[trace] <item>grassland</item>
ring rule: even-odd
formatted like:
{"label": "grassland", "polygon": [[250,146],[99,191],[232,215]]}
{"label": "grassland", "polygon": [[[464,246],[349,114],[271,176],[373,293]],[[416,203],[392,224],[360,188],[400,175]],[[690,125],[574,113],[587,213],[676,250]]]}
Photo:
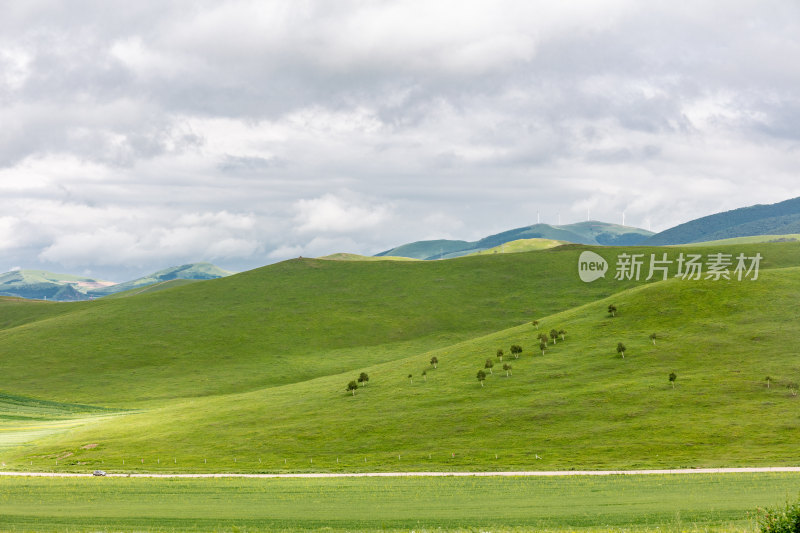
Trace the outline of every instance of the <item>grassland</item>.
{"label": "grassland", "polygon": [[111,478],[89,479],[49,478],[0,478],[0,518],[4,531],[130,531],[435,531],[754,531],[753,513],[758,506],[780,505],[797,493],[797,475],[770,473],[766,474],[677,475],[541,478],[389,478],[289,479],[181,479]]}
{"label": "grassland", "polygon": [[[794,388],[800,372],[793,347],[800,328],[794,320],[800,274],[797,243],[779,243],[761,249],[766,263],[758,281],[668,281],[634,284],[606,280],[587,285],[575,280],[574,267],[580,247],[425,263],[296,261],[253,273],[252,287],[275,276],[306,281],[310,302],[300,303],[302,319],[283,324],[283,332],[263,322],[267,334],[306,339],[281,358],[273,339],[259,336],[250,323],[222,319],[228,338],[248,333],[247,343],[210,342],[219,331],[206,320],[198,330],[183,324],[184,302],[200,303],[211,292],[224,299],[238,276],[125,299],[141,307],[134,317],[130,307],[81,307],[76,315],[58,316],[6,332],[25,335],[27,345],[56,324],[97,321],[122,332],[124,323],[157,313],[167,324],[148,324],[144,331],[171,332],[183,328],[196,365],[184,376],[171,350],[178,342],[162,347],[169,357],[162,365],[155,356],[117,360],[129,375],[113,382],[97,354],[88,354],[93,366],[75,365],[74,382],[53,381],[48,392],[96,399],[88,403],[140,409],[136,412],[39,440],[32,447],[4,452],[3,459],[12,468],[79,470],[101,467],[108,470],[281,472],[288,471],[492,470],[795,465],[800,425]],[[541,330],[567,329],[566,339],[539,352],[535,329],[528,322],[475,337],[469,333],[538,316]],[[495,351],[519,343],[525,349],[507,378]],[[373,293],[349,291],[332,280],[368,280]],[[371,380],[353,396],[342,389],[363,370]],[[474,375],[488,357],[496,363],[483,388]],[[399,325],[409,338],[380,345],[378,338]],[[246,320],[248,311],[221,308],[215,319],[228,313]],[[337,323],[305,326],[309,316]],[[615,352],[618,341],[629,347],[624,359]],[[548,308],[562,311],[535,316],[530,310]],[[64,372],[68,363],[52,356],[52,364]],[[618,305],[618,317],[608,316],[608,304]],[[428,283],[418,290],[403,277]],[[666,378],[670,371],[678,374],[674,389]],[[229,356],[214,365],[215,349]],[[298,294],[302,281],[296,281],[288,294]],[[202,339],[189,339],[190,331],[203,333]],[[440,361],[436,370],[428,363],[434,355]],[[580,294],[590,301],[575,307]],[[546,283],[535,273],[548,272]],[[354,307],[343,295],[358,299]]]}
{"label": "grassland", "polygon": [[498,246],[476,252],[469,255],[487,255],[499,253],[515,253],[542,250],[564,245],[568,242],[551,239],[533,238],[531,239],[520,239],[508,242]]}

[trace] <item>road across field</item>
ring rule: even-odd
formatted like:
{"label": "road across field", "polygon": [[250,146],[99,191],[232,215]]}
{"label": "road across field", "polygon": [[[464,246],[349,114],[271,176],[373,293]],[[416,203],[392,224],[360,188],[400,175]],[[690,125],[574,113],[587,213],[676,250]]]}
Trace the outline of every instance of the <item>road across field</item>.
{"label": "road across field", "polygon": [[[579,470],[557,471],[519,471],[497,472],[384,472],[362,473],[297,473],[275,474],[211,473],[182,474],[178,473],[167,474],[151,473],[109,473],[106,477],[175,478],[334,478],[357,477],[514,477],[596,476],[627,475],[701,474],[752,473],[781,472],[800,472],[800,467],[751,467],[749,468],[717,468],[642,470]],[[93,477],[92,473],[15,472],[0,472],[0,476],[55,477]]]}

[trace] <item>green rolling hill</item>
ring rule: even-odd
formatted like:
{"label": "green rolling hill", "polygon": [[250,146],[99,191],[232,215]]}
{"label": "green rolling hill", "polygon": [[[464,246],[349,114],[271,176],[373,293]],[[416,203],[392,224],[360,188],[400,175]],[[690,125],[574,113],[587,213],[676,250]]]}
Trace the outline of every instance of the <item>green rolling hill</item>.
{"label": "green rolling hill", "polygon": [[473,242],[453,240],[443,240],[421,241],[404,245],[376,254],[378,256],[398,256],[429,260],[460,257],[500,246],[509,242],[526,239],[547,239],[579,244],[629,246],[638,244],[654,234],[643,229],[595,221],[588,221],[573,224],[558,226],[539,224],[510,230],[483,238]]}
{"label": "green rolling hill", "polygon": [[[770,465],[796,464],[795,444],[800,431],[796,394],[800,371],[793,348],[800,330],[794,319],[800,281],[800,242],[693,247],[684,253],[763,255],[758,280],[614,281],[612,258],[631,249],[590,247],[611,262],[612,275],[587,285],[577,278],[577,259],[587,246],[567,246],[527,253],[495,254],[432,262],[293,260],[225,278],[121,298],[73,304],[26,303],[42,310],[31,311],[16,300],[0,300],[0,340],[4,369],[0,390],[11,397],[104,410],[81,412],[76,426],[39,435],[1,452],[8,468],[55,468],[71,470],[86,468],[209,471],[399,470],[605,468]],[[567,338],[539,352],[536,333],[565,328]],[[343,390],[362,371],[371,376],[354,396]],[[488,358],[495,363],[482,388],[475,375]],[[524,346],[519,360],[509,356],[512,343]],[[664,248],[637,248],[635,252],[660,256]],[[23,433],[29,421],[7,421]],[[615,350],[618,341],[628,346],[623,359]],[[678,374],[674,390],[666,377],[671,371]],[[612,302],[620,310],[615,318],[606,311]],[[499,347],[507,352],[503,362],[494,355]],[[501,366],[513,365],[508,378]]]}

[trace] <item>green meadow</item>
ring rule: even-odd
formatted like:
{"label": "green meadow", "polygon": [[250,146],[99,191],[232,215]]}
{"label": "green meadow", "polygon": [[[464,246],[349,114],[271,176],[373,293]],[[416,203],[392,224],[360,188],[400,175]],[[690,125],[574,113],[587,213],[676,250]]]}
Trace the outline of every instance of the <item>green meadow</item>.
{"label": "green meadow", "polygon": [[686,475],[633,475],[556,477],[552,478],[496,477],[282,479],[0,478],[0,519],[4,531],[105,531],[132,530],[163,531],[479,531],[756,531],[755,508],[781,504],[798,493],[797,475],[770,473],[764,474]]}
{"label": "green meadow", "polygon": [[[174,284],[93,301],[59,304],[0,298],[0,351],[3,355],[0,406],[0,469],[40,471],[295,473],[313,472],[492,471],[675,468],[797,465],[800,433],[797,301],[800,297],[800,243],[784,242],[686,248],[685,254],[762,254],[758,280],[660,280],[614,280],[614,257],[622,253],[679,255],[681,248],[594,248],[572,245],[528,252],[484,255],[439,261],[378,261],[297,259],[217,280]],[[577,258],[587,248],[602,254],[611,264],[605,278],[585,284],[577,276]],[[535,522],[527,516],[502,528],[572,528],[572,522]],[[745,491],[737,512],[758,505],[757,491]],[[652,520],[634,524],[645,528],[666,519],[655,500]],[[564,330],[541,351],[538,334]],[[352,393],[345,388],[363,372],[370,378]],[[741,523],[741,514],[721,514],[711,521]],[[119,517],[120,528],[137,528],[136,516]],[[387,527],[401,529],[412,526],[387,515]],[[574,527],[602,524],[596,513]],[[466,527],[436,514],[446,529]],[[244,528],[290,527],[254,522]],[[340,481],[318,480],[315,491]],[[522,354],[511,355],[511,345],[522,346]],[[201,487],[210,480],[195,480],[190,486]]]}

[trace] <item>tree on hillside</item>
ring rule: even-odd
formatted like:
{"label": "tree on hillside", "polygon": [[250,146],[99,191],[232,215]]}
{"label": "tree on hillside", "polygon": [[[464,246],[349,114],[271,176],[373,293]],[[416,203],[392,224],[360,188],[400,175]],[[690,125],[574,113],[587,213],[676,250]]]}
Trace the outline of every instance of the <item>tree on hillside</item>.
{"label": "tree on hillside", "polygon": [[556,344],[558,335],[558,331],[552,328],[549,334],[549,335],[554,344]]}
{"label": "tree on hillside", "polygon": [[547,344],[545,341],[541,341],[539,347],[542,352],[542,355],[545,355],[546,347],[547,349]]}
{"label": "tree on hillside", "polygon": [[515,359],[518,359],[519,355],[520,354],[521,354],[523,350],[521,346],[519,345],[511,345],[510,350]]}
{"label": "tree on hillside", "polygon": [[769,376],[768,375],[765,379],[767,386],[767,388],[770,388],[771,377]]}
{"label": "tree on hillside", "polygon": [[361,372],[359,377],[358,380],[359,383],[363,383],[364,386],[366,386],[368,381],[369,381],[369,377],[367,373],[363,372]]}
{"label": "tree on hillside", "polygon": [[413,385],[413,376],[412,374],[408,374],[408,378],[409,378],[411,384]]}
{"label": "tree on hillside", "polygon": [[622,358],[624,358],[624,354],[626,349],[625,345],[621,342],[619,342],[617,346],[617,353],[621,354]]}
{"label": "tree on hillside", "polygon": [[503,370],[507,371],[506,372],[506,376],[508,377],[512,368],[512,366],[511,365],[506,363],[507,364],[503,364]]}
{"label": "tree on hillside", "polygon": [[613,304],[610,304],[608,307],[608,311],[611,316],[614,317],[615,317],[617,311],[617,307]]}
{"label": "tree on hillside", "polygon": [[504,353],[502,349],[498,349],[496,353],[497,356],[500,360],[502,363]]}
{"label": "tree on hillside", "polygon": [[355,380],[351,380],[348,384],[347,389],[347,391],[352,391],[353,396],[354,396],[357,389],[358,389],[358,385],[356,381]]}
{"label": "tree on hillside", "polygon": [[549,338],[547,334],[543,332],[537,335],[537,339],[541,340],[542,342],[547,343]]}
{"label": "tree on hillside", "polygon": [[493,362],[491,359],[486,359],[484,368],[489,369],[491,375],[492,373],[493,375],[492,368],[494,363]]}
{"label": "tree on hillside", "polygon": [[656,333],[652,333],[649,337],[649,338],[652,342],[654,346],[656,343],[657,334]]}
{"label": "tree on hillside", "polygon": [[532,323],[532,324],[538,331],[539,321],[537,320],[533,320]]}
{"label": "tree on hillside", "polygon": [[438,368],[438,358],[435,356],[431,358],[430,363],[434,368],[434,369]]}
{"label": "tree on hillside", "polygon": [[426,378],[427,372],[426,370],[423,370],[421,374],[425,382],[427,381],[427,376]]}
{"label": "tree on hillside", "polygon": [[669,374],[669,380],[671,384],[673,389],[674,389],[674,384],[676,380],[677,376],[675,372],[674,371]]}
{"label": "tree on hillside", "polygon": [[483,383],[486,378],[486,375],[484,371],[483,370],[479,370],[477,373],[477,378],[479,381],[481,385],[481,387],[483,387]]}
{"label": "tree on hillside", "polygon": [[558,333],[562,340],[563,341],[565,340],[566,330],[562,329],[561,328],[558,332]]}

